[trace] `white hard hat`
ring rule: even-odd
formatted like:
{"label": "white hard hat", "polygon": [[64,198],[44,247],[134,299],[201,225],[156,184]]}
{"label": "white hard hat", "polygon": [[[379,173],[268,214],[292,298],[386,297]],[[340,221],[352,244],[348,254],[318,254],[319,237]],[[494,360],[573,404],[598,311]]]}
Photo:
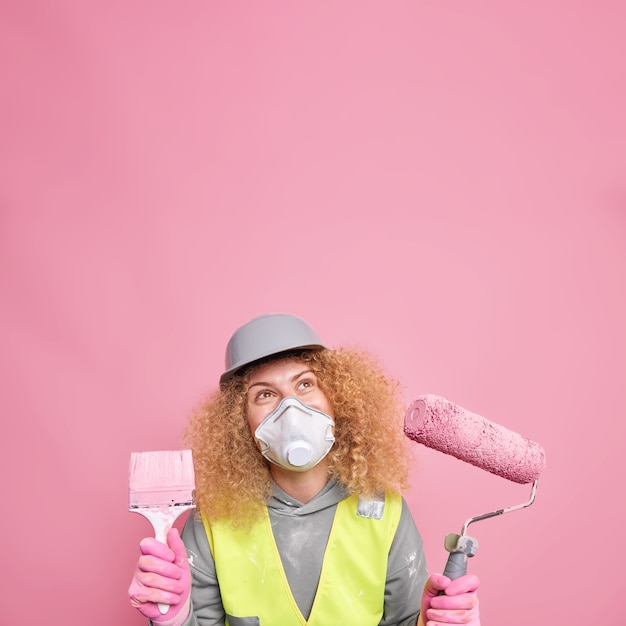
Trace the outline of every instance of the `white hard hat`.
{"label": "white hard hat", "polygon": [[278,314],[265,314],[256,317],[235,331],[227,345],[225,359],[225,370],[220,379],[220,384],[224,383],[241,368],[260,359],[295,349],[320,349],[326,347],[321,341],[316,332],[303,320],[293,315],[280,313]]}

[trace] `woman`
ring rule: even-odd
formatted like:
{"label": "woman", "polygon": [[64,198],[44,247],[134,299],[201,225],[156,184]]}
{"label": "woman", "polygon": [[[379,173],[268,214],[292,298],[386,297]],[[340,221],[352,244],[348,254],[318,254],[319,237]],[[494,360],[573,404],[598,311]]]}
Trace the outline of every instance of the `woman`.
{"label": "woman", "polygon": [[[229,342],[220,387],[193,413],[185,436],[194,456],[198,513],[188,518],[181,540],[175,528],[169,532],[167,546],[147,537],[140,543],[141,553],[129,592],[132,604],[146,617],[163,626],[259,625],[263,626],[367,624],[389,626],[453,624],[479,624],[476,576],[464,576],[453,581],[440,575],[427,576],[421,539],[401,492],[407,485],[409,444],[402,430],[403,412],[394,382],[388,380],[369,356],[353,350],[328,350],[308,323],[292,315],[276,314],[259,316],[237,330]],[[164,616],[156,606],[159,602],[172,605]]]}

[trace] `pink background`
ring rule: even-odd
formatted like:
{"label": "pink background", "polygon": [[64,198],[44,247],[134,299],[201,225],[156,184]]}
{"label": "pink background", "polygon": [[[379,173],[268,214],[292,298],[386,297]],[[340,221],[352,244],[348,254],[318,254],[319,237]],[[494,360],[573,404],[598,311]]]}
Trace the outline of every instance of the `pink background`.
{"label": "pink background", "polygon": [[[289,311],[308,318],[330,345],[360,345],[378,354],[390,373],[401,380],[407,402],[420,393],[437,393],[543,444],[549,460],[533,507],[471,527],[481,546],[469,569],[480,576],[483,625],[624,624],[622,539],[625,523],[626,298],[625,75],[622,2],[466,2],[75,2],[3,2],[0,11],[1,116],[0,163],[0,239],[3,532],[0,624],[140,625],[145,622],[128,604],[126,591],[147,522],[127,511],[127,468],[131,451],[178,448],[188,413],[222,372],[224,344],[234,328],[262,311]],[[425,540],[431,570],[444,568],[444,534],[458,531],[467,517],[527,500],[528,489],[416,445],[410,504]]]}

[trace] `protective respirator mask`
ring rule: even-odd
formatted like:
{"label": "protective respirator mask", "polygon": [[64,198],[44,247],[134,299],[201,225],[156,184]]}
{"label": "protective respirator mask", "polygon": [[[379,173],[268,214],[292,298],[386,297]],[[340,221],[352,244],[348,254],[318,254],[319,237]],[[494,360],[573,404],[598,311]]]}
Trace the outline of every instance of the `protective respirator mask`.
{"label": "protective respirator mask", "polygon": [[279,404],[263,421],[257,428],[254,435],[263,456],[271,462],[286,469],[303,472],[313,467],[323,459],[331,448],[335,440],[333,433],[334,422],[330,416],[301,402],[297,398],[289,396],[283,399]]}

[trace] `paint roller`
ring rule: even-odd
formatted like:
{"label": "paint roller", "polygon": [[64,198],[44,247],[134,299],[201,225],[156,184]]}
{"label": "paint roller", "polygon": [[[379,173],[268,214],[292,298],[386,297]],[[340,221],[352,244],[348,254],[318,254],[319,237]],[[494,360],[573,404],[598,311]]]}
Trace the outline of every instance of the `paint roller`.
{"label": "paint roller", "polygon": [[406,411],[404,422],[404,432],[409,439],[469,463],[494,474],[520,484],[532,484],[530,499],[525,503],[504,508],[468,519],[463,526],[460,534],[449,534],[443,543],[450,554],[443,574],[453,579],[465,574],[467,570],[467,560],[476,554],[479,542],[466,534],[468,526],[475,522],[528,507],[535,501],[539,474],[545,469],[545,453],[539,444],[467,410],[439,396],[430,394],[417,397]]}

